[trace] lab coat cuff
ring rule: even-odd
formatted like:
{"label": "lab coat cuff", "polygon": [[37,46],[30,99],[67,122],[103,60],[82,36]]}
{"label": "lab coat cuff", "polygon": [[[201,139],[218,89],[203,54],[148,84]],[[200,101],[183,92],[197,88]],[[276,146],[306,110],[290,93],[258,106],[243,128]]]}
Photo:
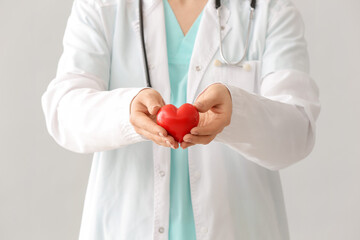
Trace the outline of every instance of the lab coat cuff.
{"label": "lab coat cuff", "polygon": [[230,94],[232,101],[232,112],[230,124],[226,127],[224,128],[222,132],[218,134],[214,140],[217,141],[225,143],[230,141],[231,143],[233,134],[231,129],[235,128],[239,128],[242,126],[238,123],[240,119],[244,117],[244,105],[248,103],[248,99],[245,95],[250,94],[244,90],[226,83],[221,83],[225,86],[226,86]]}
{"label": "lab coat cuff", "polygon": [[[121,123],[118,125],[123,127],[122,131],[125,136],[125,139],[127,139],[129,144],[131,144],[139,142],[149,140],[144,137],[136,132],[133,126],[130,122],[130,112],[131,104],[133,100],[139,93],[141,91],[147,88],[130,88],[125,92],[123,92],[123,89],[119,90],[122,94],[121,99],[123,101],[118,103],[122,105],[122,108],[126,109],[120,117],[120,118]],[[123,95],[125,94],[126,96]]]}

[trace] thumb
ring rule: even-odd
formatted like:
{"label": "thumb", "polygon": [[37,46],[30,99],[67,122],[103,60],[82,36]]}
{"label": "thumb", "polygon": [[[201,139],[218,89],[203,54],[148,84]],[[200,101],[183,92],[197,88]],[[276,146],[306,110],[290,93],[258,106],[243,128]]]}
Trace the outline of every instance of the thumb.
{"label": "thumb", "polygon": [[165,104],[161,96],[156,94],[155,96],[152,96],[147,99],[145,104],[149,113],[152,115],[156,115],[157,113],[164,104],[165,106]]}
{"label": "thumb", "polygon": [[198,111],[202,113],[206,112],[212,108],[213,106],[213,105],[212,101],[209,101],[209,99],[205,99],[205,98],[200,96],[199,99],[197,99],[195,103],[194,104],[194,105]]}
{"label": "thumb", "polygon": [[212,107],[217,106],[222,104],[222,97],[218,90],[217,89],[216,84],[213,84],[202,92],[198,97],[195,102],[194,105],[197,109],[199,112],[203,113],[209,111]]}
{"label": "thumb", "polygon": [[156,115],[157,113],[161,107],[160,105],[152,105],[154,106],[149,106],[148,108],[148,112],[152,115]]}

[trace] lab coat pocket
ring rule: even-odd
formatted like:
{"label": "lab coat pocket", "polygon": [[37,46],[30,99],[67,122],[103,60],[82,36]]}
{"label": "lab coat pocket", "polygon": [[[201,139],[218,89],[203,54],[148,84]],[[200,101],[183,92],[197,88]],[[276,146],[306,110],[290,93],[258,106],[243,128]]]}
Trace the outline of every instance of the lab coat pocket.
{"label": "lab coat pocket", "polygon": [[258,76],[261,74],[258,74],[259,69],[260,61],[248,61],[244,63],[244,67],[225,65],[220,66],[218,70],[217,69],[218,76],[221,80],[221,81],[233,86],[241,88],[249,92],[254,93],[258,92]]}

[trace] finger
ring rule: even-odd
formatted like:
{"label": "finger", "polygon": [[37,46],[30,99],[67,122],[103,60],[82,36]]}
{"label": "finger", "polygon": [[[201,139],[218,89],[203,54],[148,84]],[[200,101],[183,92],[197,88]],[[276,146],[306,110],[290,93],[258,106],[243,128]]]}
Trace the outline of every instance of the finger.
{"label": "finger", "polygon": [[[160,136],[147,131],[146,130],[141,128],[137,128],[138,131],[142,133],[139,134],[145,135],[152,138],[149,140],[151,140],[159,142],[160,141],[165,142],[171,147],[175,149],[177,149],[179,147],[179,143],[170,135],[166,136]],[[156,135],[156,139],[155,137]]]}
{"label": "finger", "polygon": [[147,139],[152,141],[159,145],[167,147],[171,147],[171,144],[164,138],[151,133],[139,128],[135,128],[137,133],[143,136]]}
{"label": "finger", "polygon": [[132,116],[131,117],[131,123],[136,127],[140,129],[142,129],[153,134],[163,137],[167,137],[168,135],[166,130],[162,127],[157,124],[148,116],[145,113],[141,112],[133,112]]}
{"label": "finger", "polygon": [[191,135],[187,135],[184,137],[184,141],[188,143],[197,144],[201,144],[205,145],[210,143],[216,136],[214,133],[214,135],[204,136],[196,136],[189,134]]}
{"label": "finger", "polygon": [[182,142],[180,146],[181,146],[182,149],[185,149],[191,146],[194,146],[196,144],[186,142]]}
{"label": "finger", "polygon": [[179,143],[170,135],[169,134],[166,138],[165,136],[166,141],[168,141],[173,148],[176,149],[179,147]]}
{"label": "finger", "polygon": [[191,129],[190,133],[193,135],[197,135],[201,136],[212,135],[220,133],[224,128],[225,127],[227,122],[223,121],[219,119],[220,120],[215,120],[208,124],[204,126],[198,126]]}
{"label": "finger", "polygon": [[[149,140],[150,140],[154,142],[159,145],[167,147],[171,147],[177,150],[178,146],[177,144],[176,146],[176,142],[171,136],[166,137],[162,137],[151,133],[145,130],[140,128],[136,128],[136,132],[142,135]],[[172,138],[172,140],[170,139]]]}

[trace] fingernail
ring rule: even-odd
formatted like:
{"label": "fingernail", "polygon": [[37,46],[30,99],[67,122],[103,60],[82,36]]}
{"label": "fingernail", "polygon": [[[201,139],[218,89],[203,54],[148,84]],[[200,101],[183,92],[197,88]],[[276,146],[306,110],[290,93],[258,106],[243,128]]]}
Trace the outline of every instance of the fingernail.
{"label": "fingernail", "polygon": [[190,139],[188,139],[183,141],[191,143],[193,141]]}
{"label": "fingernail", "polygon": [[166,141],[167,145],[170,147],[172,147],[171,143],[167,140]]}
{"label": "fingernail", "polygon": [[195,135],[199,135],[199,133],[197,132],[193,132],[190,134]]}
{"label": "fingernail", "polygon": [[164,137],[164,134],[161,132],[159,132],[159,135],[162,137]]}

